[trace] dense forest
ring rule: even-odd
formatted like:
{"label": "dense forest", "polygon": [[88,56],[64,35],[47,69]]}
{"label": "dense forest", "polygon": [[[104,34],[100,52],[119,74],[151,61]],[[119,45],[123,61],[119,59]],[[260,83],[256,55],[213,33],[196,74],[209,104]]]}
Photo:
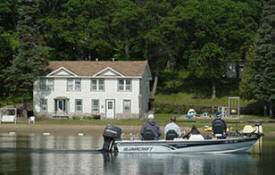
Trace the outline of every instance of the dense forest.
{"label": "dense forest", "polygon": [[[148,60],[153,74],[152,95],[156,94],[157,89],[168,92],[179,91],[185,82],[189,82],[191,86],[200,82],[199,86],[204,88],[203,93],[212,98],[216,98],[221,82],[228,81],[230,86],[234,87],[243,98],[260,100],[265,102],[265,109],[272,109],[272,103],[275,99],[275,87],[274,26],[275,22],[274,15],[274,0],[0,0],[0,97],[3,99],[21,94],[26,95],[31,93],[33,79],[44,72],[48,61],[56,60],[109,60],[113,57],[117,60]],[[236,76],[232,78],[225,77],[228,70],[228,63],[234,63],[236,71]],[[240,67],[244,63],[244,70],[240,79]],[[195,92],[197,88],[190,88]]]}

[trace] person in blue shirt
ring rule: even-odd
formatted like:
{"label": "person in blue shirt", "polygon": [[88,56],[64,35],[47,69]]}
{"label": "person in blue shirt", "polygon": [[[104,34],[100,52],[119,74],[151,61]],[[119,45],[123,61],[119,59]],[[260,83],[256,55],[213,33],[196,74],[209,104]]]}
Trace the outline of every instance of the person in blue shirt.
{"label": "person in blue shirt", "polygon": [[144,123],[142,127],[141,128],[140,133],[142,137],[142,140],[145,139],[147,140],[147,138],[145,138],[148,132],[153,137],[148,140],[152,140],[150,139],[154,140],[158,140],[161,135],[160,128],[156,122],[154,120],[154,116],[153,114],[149,114],[148,117],[148,121]]}

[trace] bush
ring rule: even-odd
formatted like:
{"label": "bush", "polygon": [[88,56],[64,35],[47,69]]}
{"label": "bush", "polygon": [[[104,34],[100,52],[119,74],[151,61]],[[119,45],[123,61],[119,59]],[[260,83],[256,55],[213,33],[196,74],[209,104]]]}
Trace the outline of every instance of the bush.
{"label": "bush", "polygon": [[93,119],[100,119],[102,117],[98,114],[93,114],[92,117],[93,115]]}
{"label": "bush", "polygon": [[[173,104],[166,103],[168,104],[154,102],[154,108],[155,113],[164,114],[187,114],[188,111],[191,106],[198,114],[202,114],[204,112],[212,113],[212,107],[210,106],[188,105],[190,106],[185,105]],[[263,113],[263,104],[260,103],[262,102],[256,102],[240,108],[240,114],[243,115],[262,115]]]}
{"label": "bush", "polygon": [[240,109],[240,113],[243,115],[248,115],[246,114],[255,115],[263,115],[263,102],[254,102],[256,103],[252,103],[244,107],[241,107]]}
{"label": "bush", "polygon": [[170,104],[154,103],[154,109],[156,113],[164,113],[168,114],[166,113],[181,114],[186,114],[189,108],[190,107],[184,106],[186,105]]}
{"label": "bush", "polygon": [[75,120],[80,120],[80,117],[76,116],[73,116],[72,119]]}
{"label": "bush", "polygon": [[92,120],[93,118],[89,116],[90,117],[87,117],[88,120]]}
{"label": "bush", "polygon": [[156,113],[165,114],[187,114],[188,110],[191,108],[193,108],[198,114],[202,114],[204,112],[212,113],[212,107],[210,106],[191,105],[190,105],[174,104],[170,104],[160,103],[154,102],[154,110]]}

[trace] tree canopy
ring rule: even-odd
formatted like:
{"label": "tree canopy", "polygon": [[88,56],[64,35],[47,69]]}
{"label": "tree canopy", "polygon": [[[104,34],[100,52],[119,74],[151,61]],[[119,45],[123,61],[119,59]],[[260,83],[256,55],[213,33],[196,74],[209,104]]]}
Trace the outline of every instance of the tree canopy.
{"label": "tree canopy", "polygon": [[[26,69],[28,73],[22,80],[32,79],[41,71],[33,70],[32,66],[39,64],[39,61],[46,59],[53,60],[96,60],[110,60],[114,57],[118,60],[148,60],[153,74],[157,81],[160,74],[174,75],[177,82],[166,83],[170,86],[179,85],[186,79],[200,79],[211,82],[207,88],[212,91],[212,97],[216,97],[216,85],[225,78],[228,67],[227,63],[233,62],[237,65],[244,60],[250,47],[254,44],[255,38],[261,17],[262,7],[262,1],[256,0],[138,0],[29,0],[7,0],[0,2],[0,48],[5,51],[0,53],[1,68],[0,73],[0,81],[2,86],[12,79],[12,74],[17,75],[22,74]],[[35,2],[35,6],[26,6],[21,2]],[[34,46],[26,52],[26,47],[31,42]],[[31,64],[23,64],[22,59],[31,61]],[[35,10],[35,16],[24,16]],[[0,95],[4,93],[4,88],[0,88]],[[17,79],[17,86],[21,80]],[[156,80],[153,86],[157,87]],[[11,88],[6,88],[5,93]],[[4,75],[2,72],[10,72]],[[23,30],[33,30],[27,32]]]}

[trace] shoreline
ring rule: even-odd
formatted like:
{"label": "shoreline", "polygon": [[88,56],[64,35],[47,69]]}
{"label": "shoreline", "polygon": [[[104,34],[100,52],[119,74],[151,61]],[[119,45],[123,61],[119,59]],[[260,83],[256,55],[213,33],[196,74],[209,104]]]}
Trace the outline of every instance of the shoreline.
{"label": "shoreline", "polygon": [[[52,135],[76,135],[79,133],[83,133],[86,135],[100,135],[104,132],[105,125],[80,125],[58,124],[7,124],[1,124],[0,127],[0,134],[8,133],[10,132],[14,132],[18,135],[35,134],[43,134],[44,132],[48,132]],[[134,135],[138,135],[140,130],[141,126],[119,125],[115,125],[122,129],[122,133],[126,134],[133,133]],[[181,127],[182,131],[183,134],[188,132],[189,130],[190,132],[191,127]],[[275,134],[274,130],[269,132],[265,132],[264,135],[267,136],[274,136],[275,138]],[[210,133],[202,131],[201,130],[202,135],[209,135]],[[163,135],[164,128],[163,126],[160,126]],[[200,130],[203,128],[199,128]]]}
{"label": "shoreline", "polygon": [[[54,135],[74,135],[79,133],[83,133],[86,135],[102,134],[104,130],[105,126],[106,125],[69,125],[61,124],[63,125],[55,124],[41,125],[37,124],[23,125],[21,124],[17,125],[5,124],[1,124],[0,127],[0,134],[3,133],[15,132],[20,135],[21,133],[22,135],[27,134],[34,133],[41,134],[45,132],[48,132]],[[140,129],[140,126],[136,126],[116,125],[121,128],[123,132],[128,133],[138,133]]]}

